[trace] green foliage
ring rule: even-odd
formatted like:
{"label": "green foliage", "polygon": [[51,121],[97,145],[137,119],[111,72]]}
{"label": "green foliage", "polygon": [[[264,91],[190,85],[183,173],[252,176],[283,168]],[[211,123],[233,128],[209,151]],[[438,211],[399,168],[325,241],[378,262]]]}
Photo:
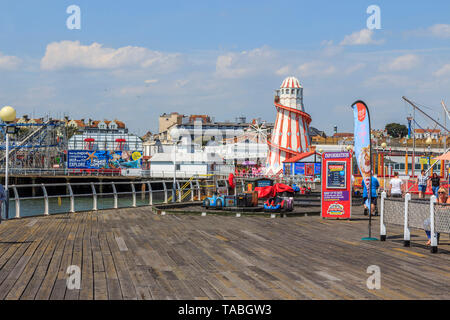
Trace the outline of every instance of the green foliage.
{"label": "green foliage", "polygon": [[77,128],[73,126],[66,126],[65,129],[66,130],[67,140],[68,140],[74,135],[78,132],[78,128]]}
{"label": "green foliage", "polygon": [[395,123],[390,123],[385,126],[387,133],[387,134],[394,138],[401,138],[407,135],[408,134],[408,130],[406,126],[401,124]]}

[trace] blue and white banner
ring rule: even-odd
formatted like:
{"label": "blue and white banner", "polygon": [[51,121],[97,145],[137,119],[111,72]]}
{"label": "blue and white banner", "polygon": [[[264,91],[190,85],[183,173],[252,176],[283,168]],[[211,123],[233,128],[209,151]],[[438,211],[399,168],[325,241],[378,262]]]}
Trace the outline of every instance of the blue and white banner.
{"label": "blue and white banner", "polygon": [[356,101],[352,106],[354,113],[354,148],[356,160],[361,174],[367,189],[370,190],[371,168],[371,156],[370,133],[370,120],[369,113],[367,107],[365,103],[361,101]]}
{"label": "blue and white banner", "polygon": [[95,151],[79,150],[68,150],[68,162],[67,167],[70,169],[96,169],[141,168],[142,162],[142,152],[138,151],[130,152],[132,151],[105,151],[93,150]]}

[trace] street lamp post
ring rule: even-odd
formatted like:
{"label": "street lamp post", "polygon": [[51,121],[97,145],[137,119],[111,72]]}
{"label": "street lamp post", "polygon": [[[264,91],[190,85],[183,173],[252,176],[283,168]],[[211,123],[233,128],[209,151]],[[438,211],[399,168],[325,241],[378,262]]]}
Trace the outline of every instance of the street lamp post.
{"label": "street lamp post", "polygon": [[[5,144],[6,142],[5,151],[6,152],[5,159],[5,194],[6,198],[5,205],[5,219],[8,219],[9,207],[9,203],[8,180],[9,158],[9,138],[8,125],[5,131],[6,138]],[[16,118],[16,113],[15,109],[10,106],[4,106],[0,111],[0,118],[7,124],[13,122]],[[0,222],[1,220],[1,211],[0,213]]]}

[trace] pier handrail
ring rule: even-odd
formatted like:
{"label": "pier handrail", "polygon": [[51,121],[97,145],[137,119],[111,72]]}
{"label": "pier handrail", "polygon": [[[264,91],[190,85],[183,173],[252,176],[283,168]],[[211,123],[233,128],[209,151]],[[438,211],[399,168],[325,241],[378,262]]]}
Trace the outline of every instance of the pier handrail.
{"label": "pier handrail", "polygon": [[[172,189],[173,180],[145,180],[137,181],[133,180],[131,181],[113,181],[61,183],[31,184],[19,184],[11,185],[9,190],[14,194],[10,198],[11,202],[15,201],[15,205],[9,205],[10,212],[6,213],[6,218],[13,216],[16,218],[24,217],[23,213],[26,208],[25,203],[32,201],[31,205],[36,212],[25,214],[25,216],[46,215],[54,213],[62,213],[84,211],[95,211],[105,209],[115,209],[122,207],[150,206],[159,203],[169,203],[168,191]],[[215,190],[214,187],[204,187],[197,178],[189,179],[185,179],[179,178],[176,182],[177,201],[184,202],[200,200],[205,196]],[[109,198],[113,203],[106,208],[99,208],[99,203],[103,205],[102,201],[108,200]],[[84,199],[92,200],[92,206],[86,206],[86,203],[80,203]],[[219,179],[221,185],[227,185],[223,179]],[[81,208],[76,206],[81,204],[85,206]],[[38,209],[43,205],[44,210]],[[185,194],[181,195],[184,189]],[[11,211],[15,212],[11,215]],[[181,186],[185,187],[183,190]]]}

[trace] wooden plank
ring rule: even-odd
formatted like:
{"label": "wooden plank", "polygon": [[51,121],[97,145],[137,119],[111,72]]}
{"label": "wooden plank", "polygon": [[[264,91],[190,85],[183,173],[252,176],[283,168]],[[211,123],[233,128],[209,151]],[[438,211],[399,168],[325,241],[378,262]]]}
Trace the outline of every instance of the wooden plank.
{"label": "wooden plank", "polygon": [[[12,289],[8,294],[5,299],[14,300],[19,299],[25,290],[31,280],[32,276],[34,275],[39,264],[43,258],[44,254],[47,252],[47,248],[52,246],[55,242],[61,222],[60,221],[56,222],[50,221],[48,223],[48,228],[44,235],[44,238],[38,242],[38,246],[34,252],[31,251],[29,247],[31,257],[25,253],[21,260],[23,259],[23,266],[18,267],[19,263],[15,266],[16,276],[12,275],[15,273],[10,273],[10,277],[18,278],[14,285]],[[23,273],[20,272],[20,268],[24,269]]]}
{"label": "wooden plank", "polygon": [[[323,221],[317,217],[293,217],[285,219],[271,219],[243,216],[239,218],[209,215],[205,217],[179,215],[175,218],[169,215],[153,219],[154,215],[141,208],[100,211],[65,215],[6,221],[0,225],[0,298],[13,299],[249,299],[449,299],[450,285],[445,280],[450,278],[450,256],[444,253],[432,255],[423,247],[415,246],[405,249],[400,241],[372,242],[360,242],[360,235],[367,231],[365,220],[347,222]],[[379,265],[382,273],[382,290],[368,290],[365,284],[367,265]],[[68,265],[78,265],[81,269],[81,290],[67,290]],[[425,238],[419,229],[411,239]],[[401,234],[401,228],[390,228],[388,232]]]}
{"label": "wooden plank", "polygon": [[[86,222],[87,224],[84,233],[82,241],[82,272],[81,289],[79,297],[80,300],[94,300],[94,277],[93,260],[93,256],[91,246],[91,238],[92,226],[94,219],[96,221],[95,214],[90,214]],[[106,281],[104,282],[105,286],[105,296],[106,294]],[[102,282],[98,284],[103,284]]]}
{"label": "wooden plank", "polygon": [[61,237],[62,246],[57,248],[54,254],[54,263],[49,266],[49,271],[44,279],[43,284],[36,297],[38,299],[43,299],[62,300],[64,297],[66,289],[66,283],[68,275],[67,272],[67,268],[70,264],[74,238],[77,228],[78,228],[81,214],[77,214],[72,218],[66,220],[66,223],[70,225],[68,232],[65,237]]}
{"label": "wooden plank", "polygon": [[23,293],[20,299],[29,300],[33,300],[41,287],[45,287],[45,283],[43,286],[42,284],[47,273],[47,269],[51,273],[54,268],[50,268],[51,262],[57,260],[52,260],[53,256],[58,245],[62,247],[65,243],[57,240],[60,239],[61,235],[64,236],[69,228],[68,224],[61,220],[59,226],[55,231],[55,240],[50,242],[43,255],[31,279]]}
{"label": "wooden plank", "polygon": [[[84,213],[80,218],[80,222],[74,237],[72,250],[71,255],[71,259],[67,262],[71,264],[69,265],[79,267],[81,272],[81,277],[83,274],[83,241],[84,233],[87,227],[87,222],[91,218],[89,217],[90,213]],[[80,295],[82,285],[89,286],[87,278],[85,284],[85,279],[81,278],[80,289],[70,289],[66,286],[64,297],[65,300],[78,300]],[[66,270],[65,278],[67,279],[69,275],[68,275]],[[69,256],[70,248],[69,246],[68,254]]]}

